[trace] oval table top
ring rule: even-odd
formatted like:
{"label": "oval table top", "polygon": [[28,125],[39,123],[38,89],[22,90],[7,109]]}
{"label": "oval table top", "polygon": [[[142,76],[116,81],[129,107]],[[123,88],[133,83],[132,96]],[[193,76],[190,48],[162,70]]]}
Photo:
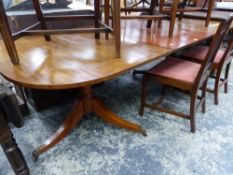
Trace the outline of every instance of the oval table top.
{"label": "oval table top", "polygon": [[175,28],[174,35],[170,40],[168,37],[168,22],[164,21],[160,30],[154,28],[150,29],[145,29],[145,21],[141,22],[136,21],[123,21],[122,28],[121,58],[114,58],[113,53],[113,39],[105,40],[104,37],[99,40],[94,40],[94,34],[53,35],[51,42],[46,42],[42,36],[28,36],[20,38],[15,42],[20,59],[20,65],[13,65],[10,60],[2,41],[0,41],[0,71],[3,76],[14,83],[21,86],[38,89],[67,89],[87,86],[106,81],[137,67],[170,54],[173,52],[201,41],[209,37],[213,36],[219,23],[213,21],[208,28],[204,28],[204,22],[199,20],[185,20],[177,23]]}

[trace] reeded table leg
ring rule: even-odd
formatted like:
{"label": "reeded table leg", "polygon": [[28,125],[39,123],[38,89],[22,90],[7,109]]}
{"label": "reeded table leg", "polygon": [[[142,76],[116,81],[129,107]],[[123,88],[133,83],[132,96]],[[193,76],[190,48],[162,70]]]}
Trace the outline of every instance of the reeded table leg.
{"label": "reeded table leg", "polygon": [[71,111],[63,123],[60,127],[51,138],[50,138],[42,145],[36,149],[33,153],[34,160],[37,160],[39,155],[46,151],[58,143],[69,134],[69,133],[80,121],[85,114],[92,112],[94,113],[105,121],[111,124],[120,128],[124,128],[135,132],[139,132],[146,136],[146,132],[138,125],[127,121],[119,117],[115,114],[109,109],[97,98],[92,96],[92,91],[91,87],[85,87],[83,88],[82,89],[82,97],[81,99],[76,101]]}
{"label": "reeded table leg", "polygon": [[4,141],[6,142],[2,143],[2,147],[6,156],[7,156],[8,160],[10,163],[13,169],[16,174],[17,175],[30,175],[30,173],[28,167],[21,151],[18,147],[18,145],[12,135],[11,137]]}

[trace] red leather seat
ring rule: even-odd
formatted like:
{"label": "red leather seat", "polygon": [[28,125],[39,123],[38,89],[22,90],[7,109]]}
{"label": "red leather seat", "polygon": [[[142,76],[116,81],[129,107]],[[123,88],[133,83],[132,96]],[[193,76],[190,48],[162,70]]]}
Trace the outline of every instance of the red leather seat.
{"label": "red leather seat", "polygon": [[[209,47],[207,46],[195,46],[183,53],[183,56],[191,59],[196,62],[197,62],[201,63],[204,59],[208,51]],[[214,60],[213,65],[212,64],[213,69],[217,69],[222,58],[223,58],[224,52],[223,50],[219,50],[217,53],[217,54]]]}
{"label": "red leather seat", "polygon": [[153,75],[153,78],[157,79],[164,84],[171,86],[174,86],[178,88],[186,90],[190,90],[192,88],[199,71],[201,67],[201,65],[197,63],[184,60],[179,58],[173,57],[167,57],[166,59],[148,71],[149,74]]}

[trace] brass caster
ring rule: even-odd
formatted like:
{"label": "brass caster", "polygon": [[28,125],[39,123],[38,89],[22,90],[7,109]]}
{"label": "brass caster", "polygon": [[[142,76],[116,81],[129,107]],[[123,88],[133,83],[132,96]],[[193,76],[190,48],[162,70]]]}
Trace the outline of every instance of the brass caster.
{"label": "brass caster", "polygon": [[147,137],[147,134],[145,130],[142,130],[141,132],[144,137]]}
{"label": "brass caster", "polygon": [[39,154],[36,149],[34,152],[33,150],[32,157],[33,161],[36,162],[37,162],[39,155]]}

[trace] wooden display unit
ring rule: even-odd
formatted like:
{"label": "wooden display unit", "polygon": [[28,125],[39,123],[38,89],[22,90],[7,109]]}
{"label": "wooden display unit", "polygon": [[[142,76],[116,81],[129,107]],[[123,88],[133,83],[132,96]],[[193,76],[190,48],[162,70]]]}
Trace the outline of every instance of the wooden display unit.
{"label": "wooden display unit", "polygon": [[30,173],[27,164],[23,155],[19,147],[18,146],[9,126],[8,127],[8,123],[10,123],[14,124],[14,126],[18,127],[22,127],[23,123],[22,118],[22,116],[18,107],[17,101],[16,98],[10,88],[7,87],[1,84],[0,85],[0,144],[10,164],[16,175],[29,175]]}

